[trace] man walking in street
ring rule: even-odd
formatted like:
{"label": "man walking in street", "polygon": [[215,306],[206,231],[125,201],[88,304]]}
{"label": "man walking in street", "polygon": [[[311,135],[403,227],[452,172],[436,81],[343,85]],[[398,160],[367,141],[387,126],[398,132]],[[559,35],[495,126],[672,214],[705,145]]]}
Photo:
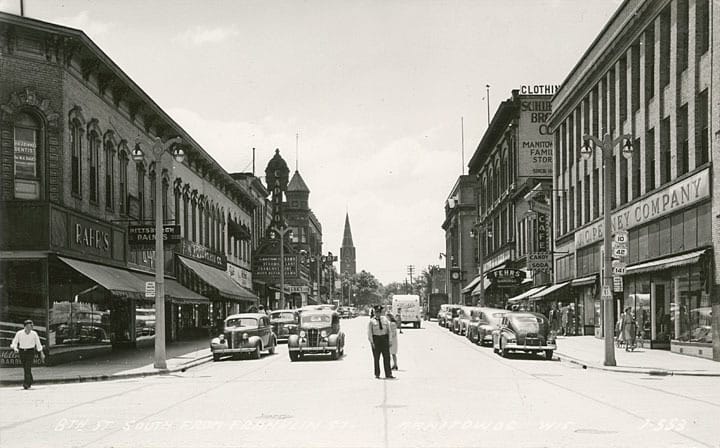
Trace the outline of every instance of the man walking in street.
{"label": "man walking in street", "polygon": [[382,354],[383,360],[384,371],[386,379],[395,379],[391,372],[390,353],[390,321],[382,314],[382,306],[377,305],[374,309],[374,317],[370,319],[368,326],[368,339],[371,345],[374,359],[374,373],[376,378],[380,378],[380,372],[379,359]]}
{"label": "man walking in street", "polygon": [[24,321],[24,329],[17,332],[12,340],[11,347],[19,356],[24,370],[24,378],[23,385],[24,389],[29,389],[33,383],[32,366],[36,351],[38,351],[43,362],[45,358],[39,336],[33,329],[33,323],[31,319]]}

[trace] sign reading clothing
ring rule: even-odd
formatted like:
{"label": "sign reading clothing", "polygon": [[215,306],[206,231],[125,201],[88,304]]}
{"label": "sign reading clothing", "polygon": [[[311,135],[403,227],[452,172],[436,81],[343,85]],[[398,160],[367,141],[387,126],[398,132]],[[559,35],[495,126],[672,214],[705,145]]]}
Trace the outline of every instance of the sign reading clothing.
{"label": "sign reading clothing", "polygon": [[[612,231],[629,229],[644,224],[662,216],[675,212],[710,196],[709,175],[709,168],[706,169],[651,195],[616,212],[611,216]],[[603,239],[603,223],[600,221],[589,226],[579,230],[575,234],[575,249],[587,246]]]}
{"label": "sign reading clothing", "polygon": [[550,95],[545,96],[519,95],[520,109],[518,123],[518,161],[517,165],[518,177],[552,177],[553,163],[553,136],[548,127],[547,123],[552,111]]}

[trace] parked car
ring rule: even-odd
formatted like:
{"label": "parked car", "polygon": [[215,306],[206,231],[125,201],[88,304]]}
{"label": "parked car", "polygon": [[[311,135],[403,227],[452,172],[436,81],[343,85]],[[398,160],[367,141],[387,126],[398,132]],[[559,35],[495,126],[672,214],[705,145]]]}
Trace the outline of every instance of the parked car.
{"label": "parked car", "polygon": [[441,304],[439,310],[437,314],[438,325],[442,327],[447,327],[448,320],[452,318],[452,313],[451,308],[459,306],[457,305],[449,304]]}
{"label": "parked car", "polygon": [[338,312],[327,310],[305,310],[300,313],[300,325],[298,334],[290,336],[288,340],[288,348],[290,360],[295,361],[307,354],[329,354],[332,359],[337,359],[344,354],[345,336],[340,327],[340,318]]}
{"label": "parked car", "polygon": [[450,312],[447,318],[446,322],[446,326],[450,331],[454,331],[455,326],[456,326],[459,313],[462,306],[460,305],[456,305],[449,310]]}
{"label": "parked car", "polygon": [[479,315],[477,320],[470,322],[467,333],[468,339],[475,343],[483,345],[487,344],[492,345],[493,339],[492,332],[499,328],[503,316],[510,311],[502,309],[486,308],[483,307],[478,310]]}
{"label": "parked car", "polygon": [[214,361],[218,361],[222,356],[231,355],[236,358],[245,353],[251,354],[254,359],[259,359],[263,351],[273,354],[276,348],[277,340],[272,328],[269,317],[263,313],[244,313],[229,316],[224,320],[224,332],[211,340],[211,349]]}
{"label": "parked car", "polygon": [[270,313],[270,320],[273,331],[275,334],[278,341],[287,341],[288,337],[293,334],[297,334],[299,322],[299,318],[297,310],[284,309],[286,310],[275,310]]}
{"label": "parked car", "polygon": [[494,351],[506,357],[510,351],[523,351],[527,353],[544,353],[547,360],[552,359],[553,352],[556,348],[556,342],[554,333],[550,331],[549,321],[544,315],[530,312],[510,312],[503,316],[499,328],[493,332],[493,347]]}
{"label": "parked car", "polygon": [[456,333],[462,335],[466,335],[470,323],[474,320],[478,321],[479,317],[479,307],[465,306],[460,309],[458,316],[458,328]]}

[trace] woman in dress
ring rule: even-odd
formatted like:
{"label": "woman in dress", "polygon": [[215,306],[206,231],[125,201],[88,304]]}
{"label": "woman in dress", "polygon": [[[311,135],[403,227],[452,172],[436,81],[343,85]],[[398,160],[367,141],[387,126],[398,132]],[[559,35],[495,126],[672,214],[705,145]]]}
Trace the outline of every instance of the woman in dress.
{"label": "woman in dress", "polygon": [[635,318],[630,307],[627,307],[625,310],[622,321],[622,334],[625,345],[626,351],[630,350],[635,348],[636,329],[636,325]]}
{"label": "woman in dress", "polygon": [[398,340],[398,331],[402,334],[402,329],[399,329],[399,325],[397,321],[392,313],[388,313],[388,318],[390,322],[390,352],[392,359],[392,370],[398,370],[397,362]]}

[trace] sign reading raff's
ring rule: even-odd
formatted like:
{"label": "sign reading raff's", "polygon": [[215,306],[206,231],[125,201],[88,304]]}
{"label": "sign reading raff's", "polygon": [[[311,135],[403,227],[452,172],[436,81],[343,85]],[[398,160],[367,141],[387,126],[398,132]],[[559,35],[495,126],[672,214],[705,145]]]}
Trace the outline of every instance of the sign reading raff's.
{"label": "sign reading raff's", "polygon": [[551,178],[553,167],[553,136],[548,126],[548,121],[552,111],[551,101],[552,95],[558,86],[544,86],[522,86],[519,97],[518,137],[517,148],[518,154],[517,173],[518,177]]}

